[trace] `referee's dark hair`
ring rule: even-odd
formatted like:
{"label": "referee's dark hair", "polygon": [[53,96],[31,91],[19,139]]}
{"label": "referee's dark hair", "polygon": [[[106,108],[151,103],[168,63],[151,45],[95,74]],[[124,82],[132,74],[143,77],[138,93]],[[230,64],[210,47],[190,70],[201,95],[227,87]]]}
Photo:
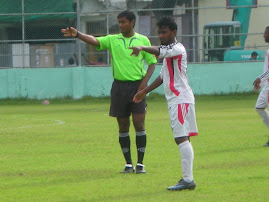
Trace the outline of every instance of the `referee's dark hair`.
{"label": "referee's dark hair", "polygon": [[172,31],[177,30],[177,25],[174,20],[171,16],[166,16],[162,18],[157,24],[157,26],[161,28],[161,27],[165,26],[170,27],[168,28]]}
{"label": "referee's dark hair", "polygon": [[136,16],[135,15],[132,11],[126,10],[118,14],[117,19],[121,18],[122,17],[126,17],[126,18],[129,22],[133,20],[136,20]]}

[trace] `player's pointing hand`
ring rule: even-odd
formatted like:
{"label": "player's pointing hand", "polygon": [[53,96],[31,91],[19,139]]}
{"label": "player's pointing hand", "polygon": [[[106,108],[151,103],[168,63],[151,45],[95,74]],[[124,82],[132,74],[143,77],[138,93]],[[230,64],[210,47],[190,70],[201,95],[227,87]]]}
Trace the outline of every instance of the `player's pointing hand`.
{"label": "player's pointing hand", "polygon": [[133,55],[138,56],[139,52],[143,49],[142,48],[141,46],[138,46],[134,47],[128,47],[128,48],[133,50],[131,54],[131,57]]}

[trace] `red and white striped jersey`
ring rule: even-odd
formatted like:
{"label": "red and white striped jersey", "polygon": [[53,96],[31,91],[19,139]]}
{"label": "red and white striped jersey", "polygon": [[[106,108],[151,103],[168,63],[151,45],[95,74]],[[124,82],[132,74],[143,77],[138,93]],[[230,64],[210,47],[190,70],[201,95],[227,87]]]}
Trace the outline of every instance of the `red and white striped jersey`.
{"label": "red and white striped jersey", "polygon": [[191,88],[188,83],[187,70],[187,56],[186,51],[184,46],[180,43],[175,42],[166,46],[160,45],[160,53],[159,58],[164,58],[163,65],[161,70],[160,75],[163,80],[164,90],[166,99],[168,103],[168,107],[174,104],[189,103],[194,104],[194,96]]}
{"label": "red and white striped jersey", "polygon": [[266,54],[264,62],[264,73],[259,76],[260,80],[261,78],[261,83],[263,87],[269,90],[269,62],[268,64],[269,56],[269,48],[266,53]]}

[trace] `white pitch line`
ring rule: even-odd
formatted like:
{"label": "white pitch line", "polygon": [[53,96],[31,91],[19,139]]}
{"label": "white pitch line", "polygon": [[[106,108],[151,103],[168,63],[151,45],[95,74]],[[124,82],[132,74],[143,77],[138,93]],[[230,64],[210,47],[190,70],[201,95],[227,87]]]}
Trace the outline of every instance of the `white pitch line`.
{"label": "white pitch line", "polygon": [[[35,125],[25,126],[10,128],[5,128],[1,129],[0,127],[0,130],[4,130],[17,129],[22,129],[31,128],[45,126],[60,125],[66,124],[64,123],[66,122],[59,120],[51,120],[57,123],[47,124],[43,124]],[[36,120],[46,120],[44,119],[33,119]]]}

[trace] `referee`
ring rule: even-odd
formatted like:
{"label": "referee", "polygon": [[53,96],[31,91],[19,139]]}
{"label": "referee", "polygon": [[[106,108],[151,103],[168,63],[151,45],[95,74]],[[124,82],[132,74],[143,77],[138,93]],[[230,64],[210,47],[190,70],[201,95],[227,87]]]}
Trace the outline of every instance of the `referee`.
{"label": "referee", "polygon": [[[102,37],[96,37],[82,33],[72,27],[70,27],[61,30],[65,37],[75,37],[87,43],[95,46],[97,50],[109,50],[112,56],[111,61],[112,72],[114,79],[111,90],[111,95],[110,116],[116,117],[119,129],[119,141],[126,163],[124,170],[120,173],[131,173],[136,172],[137,174],[146,173],[143,163],[144,156],[146,145],[145,114],[146,112],[146,100],[144,99],[139,103],[133,102],[133,97],[137,91],[141,90],[147,86],[148,81],[155,69],[156,59],[154,55],[143,51],[135,57],[129,55],[133,52],[127,47],[142,46],[151,46],[150,42],[147,37],[134,32],[135,21],[136,21],[135,15],[132,11],[125,10],[117,15],[120,34],[113,35],[109,35]],[[136,167],[134,167],[131,156],[129,131],[130,125],[130,117],[131,115],[136,134],[137,161]],[[148,67],[146,72],[144,64],[146,60]]]}

